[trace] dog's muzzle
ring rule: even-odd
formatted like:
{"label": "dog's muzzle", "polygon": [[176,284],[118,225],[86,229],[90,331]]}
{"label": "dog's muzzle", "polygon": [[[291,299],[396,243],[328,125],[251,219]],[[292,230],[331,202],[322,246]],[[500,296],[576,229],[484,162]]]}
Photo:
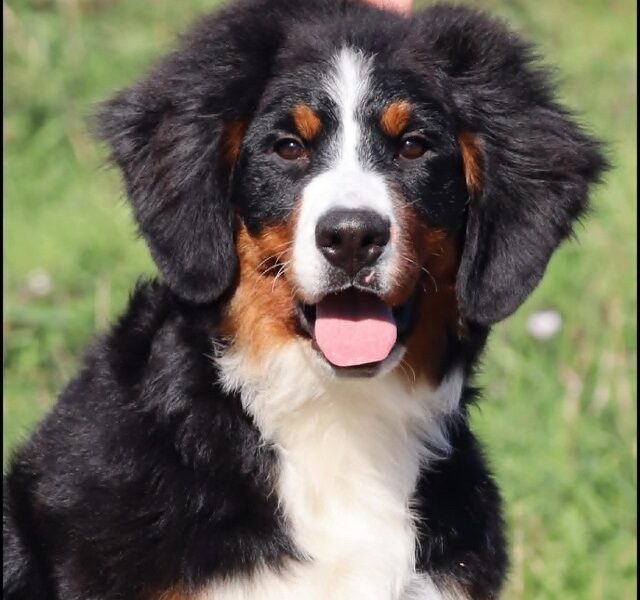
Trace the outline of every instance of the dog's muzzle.
{"label": "dog's muzzle", "polygon": [[325,274],[322,297],[312,306],[305,306],[301,312],[301,322],[312,336],[316,347],[328,362],[336,368],[348,369],[381,363],[390,355],[398,340],[398,321],[394,309],[382,300],[380,290],[380,266],[391,239],[391,224],[389,219],[374,210],[357,208],[351,209],[333,208],[320,217],[315,225],[315,241],[316,249],[325,261]]}

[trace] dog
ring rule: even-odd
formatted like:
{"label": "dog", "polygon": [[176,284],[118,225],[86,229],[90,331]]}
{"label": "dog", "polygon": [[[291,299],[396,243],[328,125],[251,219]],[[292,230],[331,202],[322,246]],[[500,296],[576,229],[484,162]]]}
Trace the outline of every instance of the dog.
{"label": "dog", "polygon": [[550,257],[588,206],[588,191],[608,167],[602,144],[581,128],[554,98],[554,88],[530,46],[498,21],[469,8],[435,4],[408,17],[341,0],[240,0],[202,19],[148,75],[99,107],[96,126],[122,176],[137,224],[158,267],[160,278],[139,283],[118,323],[90,346],[79,372],[26,443],[13,455],[4,481],[4,594],[10,599],[318,600],[486,600],[499,598],[508,563],[499,492],[469,426],[468,411],[478,394],[472,379],[491,326],[514,312],[540,281]]}

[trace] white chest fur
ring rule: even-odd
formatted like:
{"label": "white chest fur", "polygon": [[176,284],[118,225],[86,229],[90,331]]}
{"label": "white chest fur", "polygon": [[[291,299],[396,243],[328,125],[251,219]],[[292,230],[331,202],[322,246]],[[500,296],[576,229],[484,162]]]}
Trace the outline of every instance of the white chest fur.
{"label": "white chest fur", "polygon": [[393,373],[369,380],[350,380],[330,378],[317,367],[305,346],[294,343],[274,355],[269,364],[253,370],[237,355],[227,355],[218,360],[227,387],[240,390],[246,410],[252,415],[265,438],[276,446],[280,459],[280,475],[275,488],[290,524],[292,538],[309,560],[293,564],[278,573],[266,569],[253,578],[213,584],[201,595],[202,600],[298,599],[321,600],[394,600],[420,598],[438,600],[443,598],[426,576],[415,574],[416,539],[411,500],[421,466],[436,453],[447,453],[448,443],[442,427],[443,420],[457,408],[463,378],[458,374],[448,378],[436,391],[423,384],[410,389],[402,378]]}

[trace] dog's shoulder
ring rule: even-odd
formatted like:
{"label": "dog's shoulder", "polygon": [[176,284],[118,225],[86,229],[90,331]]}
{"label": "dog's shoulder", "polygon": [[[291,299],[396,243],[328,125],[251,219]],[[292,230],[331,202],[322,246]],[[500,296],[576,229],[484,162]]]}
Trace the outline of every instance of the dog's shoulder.
{"label": "dog's shoulder", "polygon": [[[275,467],[275,455],[244,412],[238,399],[220,388],[212,358],[212,341],[201,309],[179,305],[162,284],[150,282],[138,285],[125,312],[110,332],[94,341],[78,374],[28,441],[14,454],[5,479],[5,540],[14,538],[16,553],[23,553],[25,567],[35,565],[34,548],[43,556],[69,556],[69,562],[60,567],[40,566],[61,585],[78,586],[77,590],[70,588],[68,598],[80,590],[103,594],[143,592],[149,587],[162,590],[177,580],[196,585],[215,572],[219,574],[243,572],[258,564],[272,564],[293,553],[270,485]],[[98,554],[101,564],[98,571],[93,561]],[[84,573],[80,582],[72,573]],[[145,589],[137,589],[137,582],[144,582]]]}
{"label": "dog's shoulder", "polygon": [[417,513],[418,544],[417,563],[420,570],[431,573],[434,580],[445,587],[452,582],[462,583],[472,597],[490,598],[494,590],[499,589],[501,580],[508,567],[500,494],[481,448],[469,427],[468,419],[465,413],[448,427],[451,451],[446,458],[424,469],[417,483],[415,495],[415,509]]}

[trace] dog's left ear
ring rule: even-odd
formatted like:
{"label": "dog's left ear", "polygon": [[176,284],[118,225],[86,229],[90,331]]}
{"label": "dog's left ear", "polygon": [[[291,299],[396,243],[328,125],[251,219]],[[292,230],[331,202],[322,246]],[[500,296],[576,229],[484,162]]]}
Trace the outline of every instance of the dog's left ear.
{"label": "dog's left ear", "polygon": [[473,322],[489,325],[503,319],[517,309],[538,283],[554,250],[571,232],[573,223],[586,209],[589,184],[598,180],[607,165],[598,142],[581,130],[553,98],[547,74],[536,65],[531,49],[500,23],[476,11],[460,7],[433,6],[420,15],[423,35],[432,57],[437,57],[447,89],[452,90],[452,100],[460,129],[459,140],[470,197],[465,242],[456,284],[459,306],[463,316]]}
{"label": "dog's left ear", "polygon": [[97,133],[110,147],[112,161],[120,168],[137,223],[166,282],[175,293],[187,300],[200,303],[216,300],[232,283],[237,267],[232,221],[233,213],[228,197],[231,170],[240,147],[245,127],[253,114],[272,70],[272,66],[292,21],[309,18],[333,7],[331,0],[240,0],[202,19],[186,34],[177,50],[165,58],[143,79],[102,106],[97,117]]}

